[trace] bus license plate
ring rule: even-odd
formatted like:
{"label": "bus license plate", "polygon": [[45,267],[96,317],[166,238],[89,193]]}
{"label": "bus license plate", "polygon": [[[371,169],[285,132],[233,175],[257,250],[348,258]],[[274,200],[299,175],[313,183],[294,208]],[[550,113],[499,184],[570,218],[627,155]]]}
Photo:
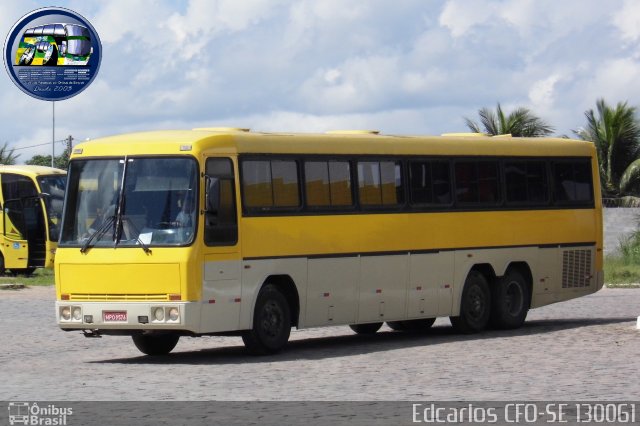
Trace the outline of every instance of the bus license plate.
{"label": "bus license plate", "polygon": [[125,311],[103,311],[103,318],[104,322],[126,322],[127,320],[127,312]]}

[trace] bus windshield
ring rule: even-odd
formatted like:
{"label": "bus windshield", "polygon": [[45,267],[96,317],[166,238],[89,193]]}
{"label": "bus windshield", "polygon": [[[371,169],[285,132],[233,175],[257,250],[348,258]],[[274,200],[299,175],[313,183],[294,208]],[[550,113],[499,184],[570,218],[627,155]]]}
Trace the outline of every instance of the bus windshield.
{"label": "bus windshield", "polygon": [[37,179],[46,206],[46,210],[49,227],[49,237],[50,241],[57,241],[59,236],[60,223],[62,215],[65,188],[66,184],[66,175],[57,175],[39,176]]}
{"label": "bus windshield", "polygon": [[77,160],[70,163],[68,179],[69,194],[65,209],[64,220],[60,245],[79,245],[85,250],[91,247],[117,247],[187,245],[193,241],[197,216],[197,165],[194,159],[165,157],[128,157],[120,158]]}

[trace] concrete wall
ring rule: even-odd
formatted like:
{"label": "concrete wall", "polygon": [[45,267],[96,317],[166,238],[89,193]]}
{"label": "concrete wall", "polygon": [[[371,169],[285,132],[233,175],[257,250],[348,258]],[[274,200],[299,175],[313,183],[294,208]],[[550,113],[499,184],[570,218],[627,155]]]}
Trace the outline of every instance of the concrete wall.
{"label": "concrete wall", "polygon": [[619,242],[621,237],[628,235],[639,228],[640,216],[640,208],[603,208],[604,236],[604,250],[605,254],[610,254],[615,253],[618,249]]}

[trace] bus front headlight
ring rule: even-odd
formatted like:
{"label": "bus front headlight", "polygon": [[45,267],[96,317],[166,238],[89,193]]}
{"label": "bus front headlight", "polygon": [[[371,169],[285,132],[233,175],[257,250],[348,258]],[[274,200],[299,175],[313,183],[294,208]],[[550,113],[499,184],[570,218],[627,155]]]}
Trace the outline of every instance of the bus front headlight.
{"label": "bus front headlight", "polygon": [[80,321],[82,318],[82,309],[79,307],[74,307],[72,313],[74,322],[75,321]]}
{"label": "bus front headlight", "polygon": [[168,313],[168,317],[170,321],[178,321],[180,316],[179,317],[179,312],[178,308],[173,307],[175,308],[170,308]]}
{"label": "bus front headlight", "polygon": [[71,318],[71,308],[67,306],[65,306],[60,308],[60,318],[65,321],[69,321]]}
{"label": "bus front headlight", "polygon": [[157,321],[163,321],[164,319],[164,309],[160,307],[157,307],[153,309],[153,318]]}

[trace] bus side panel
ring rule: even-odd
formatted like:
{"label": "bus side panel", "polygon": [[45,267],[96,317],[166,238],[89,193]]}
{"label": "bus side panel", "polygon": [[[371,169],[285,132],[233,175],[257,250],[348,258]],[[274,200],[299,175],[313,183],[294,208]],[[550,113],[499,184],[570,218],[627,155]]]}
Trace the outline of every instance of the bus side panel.
{"label": "bus side panel", "polygon": [[560,289],[562,280],[560,260],[558,257],[559,250],[556,246],[552,248],[541,248],[539,251],[539,256],[537,272],[537,281],[534,286],[531,303],[531,307],[537,307],[552,303],[556,300],[556,292]]}
{"label": "bus side panel", "polygon": [[[237,330],[239,326],[242,294],[241,279],[241,261],[233,254],[224,256],[219,254],[214,256],[208,256],[216,261],[210,260],[205,256],[203,285],[202,292],[201,328],[200,332],[205,333]],[[220,260],[225,257],[229,259]]]}
{"label": "bus side panel", "polygon": [[345,257],[312,259],[308,259],[308,286],[306,304],[305,326],[309,327],[314,326],[336,324],[351,324],[356,322],[358,310],[358,288],[360,269],[360,258],[356,256]]}
{"label": "bus side panel", "polygon": [[408,255],[394,255],[390,256],[361,256],[361,276],[358,309],[358,323],[376,322],[390,320],[400,320],[406,318],[406,299],[408,280]]}
{"label": "bus side panel", "polygon": [[578,246],[574,247],[564,247],[540,249],[540,263],[541,281],[535,287],[531,307],[538,307],[575,298],[596,292],[601,288],[599,281],[601,274],[597,273],[597,250],[595,246]]}
{"label": "bus side panel", "polygon": [[454,270],[454,252],[449,250],[444,252],[427,254],[415,254],[410,256],[410,282],[408,290],[407,315],[408,319],[423,318],[433,318],[439,316],[446,316],[451,313],[452,305]]}

